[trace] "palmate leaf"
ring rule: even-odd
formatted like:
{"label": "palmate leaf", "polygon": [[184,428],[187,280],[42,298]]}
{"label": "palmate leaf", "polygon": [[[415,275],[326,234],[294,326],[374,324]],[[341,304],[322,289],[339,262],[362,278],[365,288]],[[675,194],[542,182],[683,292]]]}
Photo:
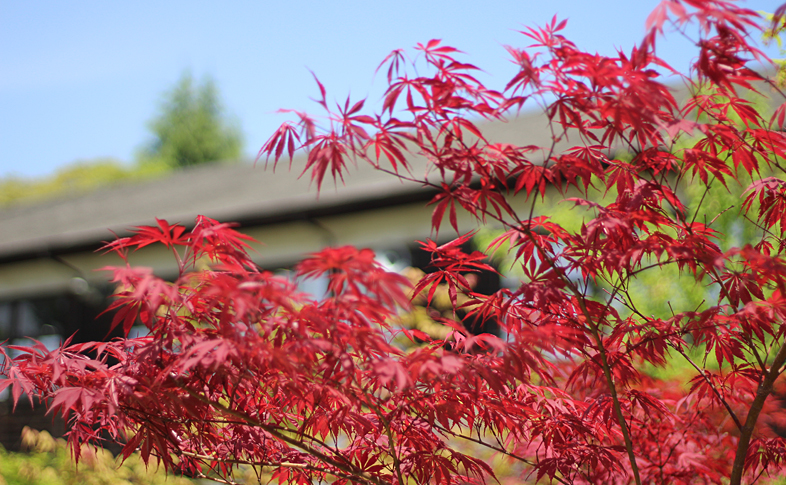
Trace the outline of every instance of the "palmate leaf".
{"label": "palmate leaf", "polygon": [[291,160],[297,147],[300,147],[300,138],[297,132],[297,127],[287,123],[280,126],[278,130],[270,137],[258,152],[255,163],[264,155],[268,160],[272,155],[274,158],[274,170],[279,160],[286,150],[288,156]]}

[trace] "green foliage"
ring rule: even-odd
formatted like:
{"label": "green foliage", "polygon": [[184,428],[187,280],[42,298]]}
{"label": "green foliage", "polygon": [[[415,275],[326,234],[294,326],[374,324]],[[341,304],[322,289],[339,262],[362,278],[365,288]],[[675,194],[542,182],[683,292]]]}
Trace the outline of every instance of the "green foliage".
{"label": "green foliage", "polygon": [[[762,32],[762,38],[766,46],[775,42],[779,49],[780,55],[786,54],[783,41],[783,35],[786,30],[786,17],[780,16],[776,23],[774,14],[760,12],[766,20],[770,22],[770,27]],[[772,59],[778,68],[778,73],[776,77],[776,81],[779,86],[786,86],[786,59]]]}
{"label": "green foliage", "polygon": [[167,167],[163,165],[148,164],[130,167],[117,160],[109,158],[102,158],[94,160],[81,160],[63,167],[50,176],[37,179],[26,179],[12,176],[4,179],[0,179],[0,207],[19,202],[33,202],[61,196],[74,195],[90,191],[100,187],[114,184],[122,181],[149,178],[168,171]]}
{"label": "green foliage", "polygon": [[159,469],[152,465],[146,467],[138,454],[134,454],[121,464],[109,451],[83,446],[81,459],[78,466],[74,463],[65,441],[61,439],[55,440],[45,431],[39,432],[26,428],[23,434],[23,445],[29,452],[17,453],[7,452],[0,447],[0,485],[129,485],[134,484],[157,485],[192,485],[196,482],[183,478],[165,474],[163,468]]}
{"label": "green foliage", "polygon": [[20,202],[34,202],[61,196],[76,195],[123,181],[151,178],[168,172],[175,168],[195,165],[206,162],[236,159],[241,155],[242,139],[239,128],[228,120],[223,111],[215,85],[210,79],[198,85],[189,74],[185,74],[173,89],[165,94],[158,116],[150,122],[150,127],[156,138],[142,150],[136,164],[126,164],[113,158],[101,158],[93,160],[79,160],[60,169],[53,175],[37,179],[27,179],[13,176],[0,179],[0,207]]}
{"label": "green foliage", "polygon": [[208,79],[199,84],[195,82],[190,74],[185,74],[173,89],[165,94],[158,116],[149,123],[149,127],[156,138],[143,149],[140,155],[141,160],[147,163],[161,163],[170,167],[185,167],[213,161],[236,159],[242,154],[242,138],[240,129],[226,117],[214,82]]}

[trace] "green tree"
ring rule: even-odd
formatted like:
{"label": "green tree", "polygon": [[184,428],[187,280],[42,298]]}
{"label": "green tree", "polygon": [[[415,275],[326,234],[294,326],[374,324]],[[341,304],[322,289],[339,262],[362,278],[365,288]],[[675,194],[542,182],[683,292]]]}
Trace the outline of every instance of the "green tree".
{"label": "green tree", "polygon": [[0,207],[21,203],[35,202],[58,197],[81,194],[105,186],[125,181],[152,178],[162,175],[175,168],[199,164],[205,162],[236,159],[240,156],[242,149],[241,129],[224,113],[215,83],[209,78],[200,84],[195,82],[190,74],[185,74],[173,89],[164,95],[157,117],[148,124],[155,137],[141,151],[136,164],[126,164],[119,160],[107,157],[88,160],[78,160],[59,169],[53,174],[37,178],[27,178],[12,176],[0,178]]}
{"label": "green tree", "polygon": [[155,137],[153,141],[143,148],[141,158],[143,162],[165,165],[171,167],[185,167],[213,161],[235,159],[240,156],[242,149],[242,136],[240,128],[226,116],[215,83],[209,78],[200,83],[196,82],[190,74],[186,72],[172,90],[164,95],[159,114],[148,124]]}

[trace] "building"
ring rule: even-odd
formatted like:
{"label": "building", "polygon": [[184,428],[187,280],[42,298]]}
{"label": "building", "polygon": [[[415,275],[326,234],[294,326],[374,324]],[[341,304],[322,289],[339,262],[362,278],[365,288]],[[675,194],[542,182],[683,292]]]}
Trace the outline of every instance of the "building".
{"label": "building", "polygon": [[[350,169],[343,183],[326,179],[318,195],[308,173],[301,177],[304,159],[295,159],[290,168],[282,161],[275,172],[261,163],[210,164],[178,171],[160,179],[116,185],[85,194],[26,205],[21,204],[0,210],[0,340],[24,345],[28,336],[56,346],[62,338],[75,334],[75,341],[107,339],[111,315],[100,316],[111,292],[103,267],[121,263],[117,257],[97,252],[105,242],[127,234],[134,226],[155,224],[156,218],[191,226],[198,214],[221,221],[238,223],[240,230],[261,242],[253,246],[255,261],[262,267],[275,270],[289,267],[305,255],[327,246],[353,245],[372,248],[388,260],[423,265],[423,254],[418,255],[414,241],[432,237],[430,208],[425,205],[435,194],[415,183],[403,182],[362,162]],[[550,137],[543,115],[522,116],[507,123],[485,123],[484,134],[491,141],[524,144],[548,144]],[[62,424],[21,409],[11,419],[9,410],[0,405],[0,443],[15,449],[21,427],[28,423],[62,432]],[[178,270],[169,250],[153,245],[130,255],[131,264],[151,267],[158,276],[175,278]],[[426,172],[424,159],[412,157],[412,171],[418,175]],[[462,231],[475,228],[467,213],[458,216]],[[440,238],[448,239],[453,232],[446,223]]]}

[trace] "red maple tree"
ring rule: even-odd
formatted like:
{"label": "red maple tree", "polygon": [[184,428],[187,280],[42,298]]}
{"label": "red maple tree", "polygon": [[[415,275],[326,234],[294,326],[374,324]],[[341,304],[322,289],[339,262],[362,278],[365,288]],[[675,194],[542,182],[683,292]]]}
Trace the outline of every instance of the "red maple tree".
{"label": "red maple tree", "polygon": [[[201,216],[192,231],[164,221],[106,245],[122,256],[147,244],[171,247],[181,271],[176,281],[164,281],[142,268],[115,267],[114,324],[127,332],[139,320],[151,332],[146,337],[65,346],[52,352],[40,344],[14,348],[18,357],[4,356],[2,388],[10,387],[14,399],[38,397],[70,421],[69,439],[78,458],[80,443],[110,439],[124,442],[124,456],[137,450],[172,470],[229,483],[242,465],[284,483],[477,483],[496,477],[481,449],[520,464],[524,478],[557,483],[738,483],[781,471],[786,453],[783,371],[786,367],[786,181],[783,92],[754,67],[769,62],[750,39],[763,28],[782,26],[785,4],[767,24],[754,12],[724,0],[664,0],[647,20],[648,33],[639,45],[612,58],[583,52],[561,34],[565,21],[522,31],[532,46],[507,49],[520,70],[501,91],[490,90],[474,77],[475,66],[457,60],[458,51],[435,40],[417,46],[420,75],[408,75],[405,52],[395,50],[383,63],[389,85],[380,115],[363,115],[363,100],[330,110],[322,84],[320,102],[331,123],[324,129],[308,114],[281,126],[259,153],[276,161],[302,148],[309,153],[305,169],[319,187],[327,175],[340,179],[353,159],[435,190],[432,226],[438,231],[443,218],[458,232],[457,209],[503,228],[488,252],[506,247],[522,280],[519,287],[485,295],[474,293],[466,274],[491,269],[483,253],[462,251],[469,234],[443,245],[425,241],[434,269],[413,290],[431,299],[439,285],[446,285],[452,304],[465,312],[467,321],[496,320],[505,336],[473,335],[462,325],[446,320],[452,331],[442,340],[390,326],[393,318],[408,302],[406,279],[381,269],[370,249],[328,248],[305,259],[295,270],[300,277],[327,277],[329,293],[320,300],[301,293],[291,281],[259,269],[245,252],[248,239],[227,225]],[[536,103],[550,120],[551,142],[546,146],[517,146],[486,139],[477,119],[502,120]],[[687,35],[689,26],[698,26],[698,56],[689,73],[680,75],[656,56],[656,39],[668,29]],[[658,302],[647,290],[652,274],[689,277],[705,301],[680,307],[678,294]],[[574,227],[548,215],[547,191],[576,206]],[[428,159],[428,174],[416,176],[407,157],[414,152]],[[391,344],[392,333],[405,332],[414,343],[407,351]],[[663,75],[678,76],[687,94],[678,100]],[[777,107],[770,116],[754,108],[751,92]],[[680,384],[663,373],[675,367],[691,374]],[[524,211],[510,202],[517,196],[528,198]],[[195,270],[204,260],[213,264],[209,270]]]}

